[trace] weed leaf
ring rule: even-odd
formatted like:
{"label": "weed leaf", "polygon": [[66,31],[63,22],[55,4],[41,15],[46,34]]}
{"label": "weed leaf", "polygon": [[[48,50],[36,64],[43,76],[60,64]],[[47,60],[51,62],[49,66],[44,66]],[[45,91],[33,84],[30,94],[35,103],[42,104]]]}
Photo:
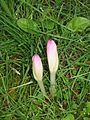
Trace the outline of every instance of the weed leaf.
{"label": "weed leaf", "polygon": [[69,114],[64,118],[61,120],[74,120],[74,116],[72,114]]}
{"label": "weed leaf", "polygon": [[25,18],[21,18],[17,21],[17,25],[24,31],[30,33],[35,33],[38,29],[38,25],[36,24],[37,23],[32,20],[30,20]]}
{"label": "weed leaf", "polygon": [[86,117],[84,117],[84,120],[90,120],[90,118]]}
{"label": "weed leaf", "polygon": [[87,113],[90,113],[90,102],[87,102],[86,105],[86,109]]}
{"label": "weed leaf", "polygon": [[66,26],[68,27],[66,28],[68,28],[75,32],[81,32],[85,30],[89,25],[90,27],[90,20],[86,19],[88,18],[80,17],[76,17],[74,18],[69,22],[68,22]]}
{"label": "weed leaf", "polygon": [[72,114],[69,114],[64,118],[61,120],[74,120],[74,116]]}

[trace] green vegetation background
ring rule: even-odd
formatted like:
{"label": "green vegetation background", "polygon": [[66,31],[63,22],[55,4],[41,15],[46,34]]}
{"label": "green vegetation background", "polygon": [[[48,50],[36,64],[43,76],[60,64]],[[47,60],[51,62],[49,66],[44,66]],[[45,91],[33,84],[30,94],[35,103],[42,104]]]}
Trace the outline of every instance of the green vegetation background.
{"label": "green vegetation background", "polygon": [[[86,18],[90,21],[90,0],[0,0],[0,120],[75,120],[90,120],[90,27],[85,28],[84,30],[78,31],[74,31],[66,26],[74,17],[82,17]],[[50,84],[49,77],[49,73],[46,54],[46,44],[48,39],[54,39],[57,45],[59,57],[59,67],[56,78],[57,87],[57,91],[55,99],[51,99],[49,91]],[[44,68],[44,72],[43,81],[48,95],[50,100],[48,100],[43,97],[39,87],[36,81],[34,80],[32,72],[32,57],[36,52],[41,56]],[[24,18],[26,20],[22,23],[17,22],[20,18]],[[29,21],[29,26],[26,26],[27,22],[26,21]]]}

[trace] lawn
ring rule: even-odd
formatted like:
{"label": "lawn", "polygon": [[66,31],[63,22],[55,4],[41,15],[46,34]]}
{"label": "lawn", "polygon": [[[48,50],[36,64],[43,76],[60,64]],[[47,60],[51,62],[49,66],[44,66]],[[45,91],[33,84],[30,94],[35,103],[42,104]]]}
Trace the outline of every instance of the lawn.
{"label": "lawn", "polygon": [[[0,0],[0,120],[90,120],[90,0]],[[49,39],[54,40],[57,46],[58,55],[59,59],[59,64],[58,69],[56,75],[56,92],[54,97],[51,96],[50,91],[50,75],[47,58],[46,47],[47,43]],[[43,65],[43,81],[48,98],[43,95],[37,81],[34,78],[32,70],[32,58],[34,54],[38,54],[41,58]]]}

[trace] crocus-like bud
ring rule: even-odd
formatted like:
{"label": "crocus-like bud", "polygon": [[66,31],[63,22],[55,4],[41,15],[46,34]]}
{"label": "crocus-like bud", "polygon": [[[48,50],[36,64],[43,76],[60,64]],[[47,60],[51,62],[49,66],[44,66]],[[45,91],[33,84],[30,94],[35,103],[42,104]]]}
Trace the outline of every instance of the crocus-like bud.
{"label": "crocus-like bud", "polygon": [[54,41],[50,39],[49,41],[48,39],[47,48],[47,54],[48,62],[50,73],[56,73],[56,70],[57,72],[59,62],[58,57],[57,47]]}
{"label": "crocus-like bud", "polygon": [[33,64],[33,69],[32,67],[33,71],[33,74],[35,79],[38,81],[38,80],[42,80],[43,72],[43,68],[41,60],[42,59],[38,56],[40,55],[35,54],[32,58]]}
{"label": "crocus-like bud", "polygon": [[50,90],[52,97],[54,97],[56,92],[56,84],[55,80],[56,70],[57,72],[59,62],[58,57],[57,47],[54,41],[50,39],[49,41],[48,39],[47,48],[47,54],[48,62],[50,73],[50,81],[51,85]]}
{"label": "crocus-like bud", "polygon": [[43,75],[43,68],[41,60],[42,59],[38,56],[40,55],[35,54],[32,58],[33,64],[33,68],[32,66],[33,72],[34,77],[37,81],[44,96],[46,97],[46,93],[43,83],[42,79]]}

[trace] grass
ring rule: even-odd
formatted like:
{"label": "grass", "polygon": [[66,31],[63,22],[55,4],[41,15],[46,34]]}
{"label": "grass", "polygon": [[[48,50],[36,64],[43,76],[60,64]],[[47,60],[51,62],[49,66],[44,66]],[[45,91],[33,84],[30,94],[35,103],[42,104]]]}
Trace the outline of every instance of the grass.
{"label": "grass", "polygon": [[[89,28],[84,31],[80,33],[77,32],[75,33],[70,30],[70,34],[66,35],[64,31],[69,29],[65,26],[73,17],[77,16],[81,16],[90,19],[90,7],[89,9],[90,4],[89,0],[82,0],[82,2],[78,0],[44,0],[40,1],[32,0],[22,0],[18,1],[10,0],[0,0],[0,7],[1,5],[0,12],[0,119],[7,120],[61,120],[69,114],[73,114],[76,120],[86,120],[85,117],[90,118],[90,113],[87,113],[86,104],[89,100],[90,103],[90,32]],[[46,45],[49,38],[54,39],[57,45],[59,57],[59,67],[56,78],[57,86],[57,93],[55,99],[52,99],[49,92],[50,81],[49,80],[49,73],[46,54]],[[32,72],[32,57],[36,52],[41,56],[44,68],[44,74],[43,81],[45,85],[46,90],[50,100],[48,100],[43,97],[39,87],[36,81],[34,80]],[[40,29],[36,30],[36,32],[32,33],[28,33],[19,28],[16,21],[20,18],[28,18],[36,22]]]}

